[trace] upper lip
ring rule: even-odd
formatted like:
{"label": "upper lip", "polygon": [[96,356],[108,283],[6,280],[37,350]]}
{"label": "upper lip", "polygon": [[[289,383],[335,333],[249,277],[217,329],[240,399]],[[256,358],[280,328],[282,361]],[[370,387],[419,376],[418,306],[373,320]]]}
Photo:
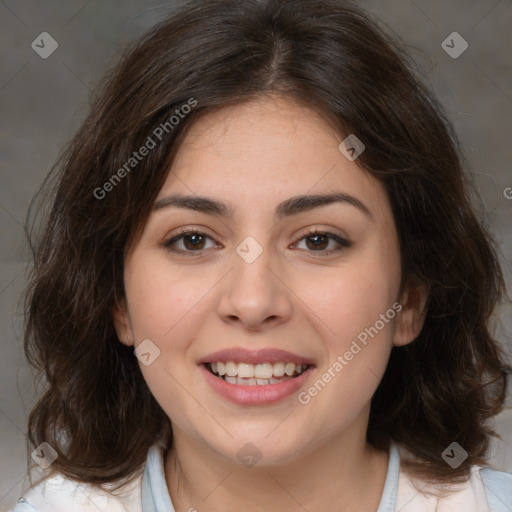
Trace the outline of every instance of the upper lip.
{"label": "upper lip", "polygon": [[226,362],[231,361],[239,363],[247,363],[256,364],[267,363],[288,362],[298,364],[314,365],[314,359],[306,357],[283,350],[271,348],[265,349],[252,350],[245,348],[229,348],[223,350],[217,351],[206,356],[200,359],[197,363],[202,364],[216,362]]}

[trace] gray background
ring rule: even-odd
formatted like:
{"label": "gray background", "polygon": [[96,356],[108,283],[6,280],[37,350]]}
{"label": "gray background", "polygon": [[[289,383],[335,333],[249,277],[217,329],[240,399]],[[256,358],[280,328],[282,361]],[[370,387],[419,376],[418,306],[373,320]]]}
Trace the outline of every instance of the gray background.
{"label": "gray background", "polygon": [[[60,149],[79,125],[87,111],[90,92],[105,69],[114,63],[119,48],[139,35],[167,14],[173,2],[74,0],[69,1],[3,0],[0,4],[0,113],[0,222],[2,238],[0,249],[0,316],[1,338],[0,377],[0,511],[13,504],[24,486],[26,417],[34,400],[34,383],[22,353],[22,313],[20,297],[30,263],[22,228],[31,197],[55,161]],[[422,72],[441,100],[464,145],[481,198],[477,205],[480,217],[492,231],[500,249],[508,287],[512,291],[512,199],[506,199],[505,191],[512,186],[510,120],[512,116],[511,61],[512,5],[511,0],[395,0],[387,1],[367,0],[359,3],[396,31],[408,45]],[[496,429],[504,438],[493,443],[491,461],[498,468],[512,471],[512,413],[509,408],[496,419]],[[512,343],[512,307],[505,304],[497,315],[499,334],[510,354]],[[60,46],[49,58],[43,59],[32,49],[31,44],[41,32],[49,32]],[[440,45],[455,30],[469,43],[468,49],[456,59],[449,56]]]}

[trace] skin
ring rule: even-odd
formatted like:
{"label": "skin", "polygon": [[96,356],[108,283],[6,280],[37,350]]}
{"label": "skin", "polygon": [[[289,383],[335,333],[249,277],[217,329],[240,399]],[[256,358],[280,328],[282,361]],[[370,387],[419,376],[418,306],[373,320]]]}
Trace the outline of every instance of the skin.
{"label": "skin", "polygon": [[[179,150],[156,201],[175,193],[208,196],[233,207],[232,219],[176,207],[159,208],[151,214],[139,239],[128,249],[125,262],[126,299],[113,315],[120,341],[136,346],[149,337],[161,353],[149,366],[140,365],[146,383],[172,422],[174,441],[165,456],[165,476],[176,511],[270,511],[375,511],[379,504],[387,471],[388,455],[370,448],[365,439],[371,399],[386,368],[391,348],[411,342],[420,331],[423,319],[417,308],[408,305],[408,287],[401,290],[400,251],[391,209],[383,185],[337,149],[343,138],[315,111],[279,97],[255,100],[207,114],[193,125]],[[346,351],[360,332],[371,326],[397,301],[404,307],[307,405],[300,404],[295,394],[273,405],[239,406],[216,394],[200,373],[197,361],[213,351],[234,347],[283,349],[314,359],[316,367],[301,391],[306,390]],[[352,195],[367,207],[369,214],[347,203],[334,203],[284,218],[276,223],[272,215],[277,204],[296,195],[329,193],[335,190]],[[180,227],[193,228],[207,235],[195,250],[190,238],[177,240],[174,247],[188,253],[174,254],[163,244],[176,235]],[[264,252],[249,264],[234,250],[248,235],[255,239]],[[243,465],[236,454],[248,442],[254,443],[262,457],[252,469]],[[345,248],[334,240],[303,237],[309,227],[348,239],[352,245]]]}

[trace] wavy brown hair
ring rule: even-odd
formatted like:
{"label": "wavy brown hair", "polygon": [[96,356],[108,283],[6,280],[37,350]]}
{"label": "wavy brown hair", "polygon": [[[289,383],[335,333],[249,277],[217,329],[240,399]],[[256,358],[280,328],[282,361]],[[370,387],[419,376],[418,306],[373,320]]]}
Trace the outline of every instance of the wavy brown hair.
{"label": "wavy brown hair", "polygon": [[[27,297],[25,349],[29,362],[40,372],[45,388],[29,417],[29,443],[35,446],[46,440],[59,454],[51,469],[82,482],[102,484],[128,481],[143,466],[149,448],[157,439],[172,443],[169,419],[150,393],[132,350],[118,341],[111,314],[123,295],[123,261],[128,245],[140,234],[181,140],[195,120],[213,110],[266,95],[279,95],[309,106],[333,122],[341,135],[354,133],[367,147],[356,162],[384,184],[391,204],[400,244],[403,286],[425,286],[429,291],[424,325],[418,337],[409,345],[392,350],[387,370],[373,398],[367,436],[370,443],[384,450],[392,439],[408,449],[417,460],[408,462],[410,468],[425,477],[453,482],[467,478],[471,464],[483,464],[492,433],[487,421],[503,408],[510,369],[488,323],[505,286],[492,241],[475,216],[465,178],[467,165],[456,137],[435,97],[416,75],[402,43],[357,6],[336,0],[207,0],[187,3],[126,50],[120,63],[106,78],[88,116],[53,170],[52,206],[34,248],[34,269]],[[193,98],[198,104],[100,200],[96,193],[171,114]],[[454,470],[441,457],[443,450],[455,440],[470,454],[466,461]]]}

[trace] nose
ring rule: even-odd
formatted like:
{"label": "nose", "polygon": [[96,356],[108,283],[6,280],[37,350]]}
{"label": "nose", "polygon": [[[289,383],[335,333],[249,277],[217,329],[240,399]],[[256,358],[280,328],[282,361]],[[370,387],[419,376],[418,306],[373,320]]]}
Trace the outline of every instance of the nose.
{"label": "nose", "polygon": [[260,255],[253,261],[249,258],[245,258],[242,252],[233,254],[233,268],[223,283],[222,296],[218,306],[218,313],[224,322],[232,324],[238,324],[247,330],[254,331],[262,331],[270,327],[275,327],[288,321],[292,315],[293,305],[292,301],[293,293],[287,283],[287,278],[284,268],[280,263],[277,257],[272,257],[270,250],[264,248]]}

